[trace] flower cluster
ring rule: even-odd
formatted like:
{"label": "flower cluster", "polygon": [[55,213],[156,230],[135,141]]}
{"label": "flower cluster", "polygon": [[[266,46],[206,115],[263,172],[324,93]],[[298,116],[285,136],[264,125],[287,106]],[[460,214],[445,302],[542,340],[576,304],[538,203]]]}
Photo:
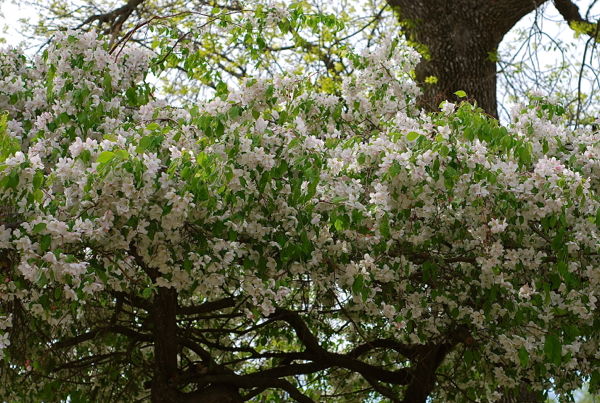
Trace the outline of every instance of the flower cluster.
{"label": "flower cluster", "polygon": [[433,396],[440,400],[455,398],[445,392],[457,386],[480,399],[498,399],[497,388],[514,388],[522,378],[539,390],[553,385],[560,394],[577,386],[578,373],[600,374],[595,357],[599,343],[596,302],[600,289],[599,261],[600,209],[600,133],[571,131],[547,116],[547,108],[523,107],[510,126],[501,127],[468,104],[443,104],[442,112],[427,115],[418,111],[413,102],[419,91],[408,75],[418,58],[414,51],[392,39],[375,50],[349,57],[358,74],[344,81],[342,98],[306,91],[302,78],[289,75],[270,80],[248,80],[241,88],[192,107],[174,108],[152,98],[143,80],[152,56],[138,49],[111,54],[93,33],[61,32],[46,53],[30,65],[16,50],[0,53],[0,108],[7,113],[0,164],[0,205],[15,209],[15,224],[0,235],[0,247],[16,257],[8,271],[0,268],[0,354],[10,351],[13,320],[9,308],[17,303],[35,323],[43,323],[51,339],[83,329],[91,316],[105,311],[115,295],[148,300],[158,287],[175,289],[184,305],[241,295],[245,301],[229,319],[243,326],[269,317],[281,306],[318,314],[323,341],[336,335],[340,352],[357,337],[352,328],[335,333],[341,313],[364,326],[360,337],[394,338],[412,346],[445,337],[457,323],[468,327],[478,344],[448,358],[439,371],[450,371],[460,366],[462,375]]}

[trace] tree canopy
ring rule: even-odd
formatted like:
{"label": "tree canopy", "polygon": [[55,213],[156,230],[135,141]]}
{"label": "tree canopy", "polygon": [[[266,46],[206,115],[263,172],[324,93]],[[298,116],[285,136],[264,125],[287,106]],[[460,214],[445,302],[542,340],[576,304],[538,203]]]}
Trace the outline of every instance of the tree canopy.
{"label": "tree canopy", "polygon": [[[163,83],[163,88],[175,99],[197,100],[199,82],[213,87],[222,79],[230,83],[259,74],[264,77],[290,70],[314,76],[316,85],[321,89],[338,95],[342,77],[352,73],[352,67],[344,63],[344,48],[374,45],[386,34],[404,36],[423,56],[414,71],[416,80],[423,89],[419,105],[433,111],[443,99],[457,103],[456,91],[463,91],[489,114],[497,116],[499,111],[506,122],[510,119],[506,102],[523,100],[532,91],[561,97],[570,124],[590,124],[598,115],[597,91],[600,86],[597,48],[599,9],[597,1],[547,0],[526,1],[510,0],[498,2],[483,0],[337,0],[333,1],[305,0],[293,6],[306,15],[332,13],[340,24],[334,29],[323,26],[321,30],[291,31],[293,35],[283,36],[278,30],[264,33],[258,40],[259,53],[249,57],[240,49],[253,44],[253,38],[244,35],[236,40],[224,42],[218,31],[211,27],[213,35],[200,39],[189,35],[189,31],[206,23],[202,18],[216,10],[251,12],[266,5],[261,2],[183,0],[177,1],[153,0],[104,1],[90,0],[12,0],[40,11],[39,22],[25,28],[30,38],[51,38],[54,32],[71,28],[98,29],[115,42],[126,36],[143,47],[152,48],[155,37],[135,27],[157,17],[169,26],[169,34],[175,39],[184,36],[191,40],[190,46],[204,62],[189,70],[189,62],[170,58],[169,63],[177,68]],[[524,16],[536,14],[527,27],[515,28]],[[556,22],[562,22],[565,32],[557,37],[552,32]],[[278,7],[286,8],[290,2],[279,2]],[[256,59],[259,58],[260,68],[253,69]],[[497,106],[497,91],[501,103]],[[548,57],[539,59],[541,53]],[[582,52],[573,52],[574,47]]]}
{"label": "tree canopy", "polygon": [[157,98],[146,76],[186,62],[190,71],[206,62],[195,53],[194,44],[214,35],[214,25],[225,42],[249,38],[236,57],[258,56],[264,31],[284,34],[341,28],[333,15],[303,14],[298,8],[265,7],[253,13],[216,9],[202,29],[191,29],[186,37],[172,37],[168,24],[146,25],[158,32],[153,51],[79,31],[59,32],[45,52],[31,62],[16,49],[0,53],[0,143],[0,260],[0,395],[6,402],[70,401],[235,402],[252,401],[343,402],[347,401],[442,402],[496,401],[522,387],[541,397],[551,387],[565,399],[588,378],[592,392],[600,387],[598,295],[600,291],[598,244],[600,221],[600,132],[570,128],[561,121],[562,105],[535,96],[515,109],[513,121],[505,127],[468,102],[442,103],[440,111],[429,113],[417,109],[418,87],[410,76],[420,55],[394,35],[359,53],[346,48],[341,56],[354,74],[340,78],[339,96],[322,90],[304,75],[291,73],[242,79],[238,89],[216,80],[212,100],[176,106]]}

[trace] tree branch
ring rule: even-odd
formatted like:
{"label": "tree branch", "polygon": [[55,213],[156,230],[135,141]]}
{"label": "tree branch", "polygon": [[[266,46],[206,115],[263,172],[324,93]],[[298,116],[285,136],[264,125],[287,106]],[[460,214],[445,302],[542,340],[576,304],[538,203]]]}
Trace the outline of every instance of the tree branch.
{"label": "tree branch", "polygon": [[235,298],[231,297],[230,298],[226,298],[215,301],[207,302],[200,305],[194,305],[190,306],[178,307],[177,311],[177,315],[191,315],[198,314],[207,313],[228,308],[234,307],[237,302]]}
{"label": "tree branch", "polygon": [[[201,378],[202,380],[201,384],[205,385],[210,384],[231,384],[245,389],[260,388],[276,388],[284,390],[288,393],[291,398],[300,403],[316,403],[311,399],[303,394],[292,384],[288,380],[269,378],[262,378],[251,375],[246,375],[242,376],[236,375],[209,375]],[[203,392],[203,388],[187,395],[188,397],[197,396],[202,396]]]}
{"label": "tree branch", "polygon": [[556,8],[567,22],[570,23],[574,21],[579,22],[587,22],[581,16],[579,12],[579,7],[570,0],[554,0],[554,4]]}
{"label": "tree branch", "polygon": [[139,5],[143,3],[146,0],[129,0],[125,5],[119,8],[104,14],[99,14],[93,15],[89,17],[78,26],[77,29],[81,28],[86,25],[91,24],[97,21],[101,24],[108,23],[112,25],[109,32],[113,32],[113,28],[120,27]]}
{"label": "tree branch", "polygon": [[111,333],[120,334],[134,340],[141,341],[151,341],[153,340],[152,336],[137,332],[127,327],[119,325],[114,325],[110,326],[93,329],[89,332],[53,344],[52,348],[60,349],[74,346],[93,339],[100,333]]}
{"label": "tree branch", "polygon": [[352,358],[357,358],[367,353],[376,348],[385,348],[393,350],[397,352],[403,356],[409,359],[416,355],[417,351],[416,346],[408,346],[402,343],[400,343],[394,340],[386,339],[378,339],[362,344],[358,346],[345,355]]}
{"label": "tree branch", "polygon": [[582,32],[594,38],[598,38],[598,25],[586,20],[580,15],[579,11],[579,7],[570,0],[554,0],[554,4],[557,9],[563,17],[570,27],[574,29],[573,23],[580,23],[579,27]]}
{"label": "tree branch", "polygon": [[271,318],[275,320],[282,320],[288,323],[294,330],[298,338],[306,347],[311,353],[326,353],[325,349],[321,347],[317,339],[308,328],[304,321],[297,312],[289,311],[282,308],[277,308]]}
{"label": "tree branch", "polygon": [[307,358],[327,368],[337,366],[359,373],[364,376],[374,378],[384,382],[403,385],[408,384],[412,379],[411,371],[407,368],[403,368],[397,371],[391,371],[376,367],[345,355],[328,352],[319,344],[318,339],[314,336],[300,316],[297,312],[289,311],[278,307],[271,318],[285,321],[292,326],[301,342],[306,346],[308,351]]}

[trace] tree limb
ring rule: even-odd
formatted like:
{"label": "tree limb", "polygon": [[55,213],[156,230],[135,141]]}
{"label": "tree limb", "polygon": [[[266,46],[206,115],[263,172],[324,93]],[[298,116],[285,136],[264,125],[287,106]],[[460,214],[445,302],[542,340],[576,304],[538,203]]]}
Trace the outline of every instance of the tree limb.
{"label": "tree limb", "polygon": [[346,355],[352,358],[357,358],[371,351],[376,348],[385,348],[393,350],[397,352],[403,356],[409,359],[413,357],[417,352],[416,346],[408,346],[402,343],[400,343],[394,340],[386,339],[377,339],[371,341],[367,343],[362,344],[356,347]]}
{"label": "tree limb", "polygon": [[579,27],[583,33],[597,39],[598,37],[598,25],[586,20],[580,15],[579,11],[579,7],[570,0],[554,0],[554,4],[557,9],[563,17],[570,27],[574,29],[573,23],[580,23]]}
{"label": "tree limb", "polygon": [[[293,400],[299,403],[316,403],[311,399],[303,394],[292,384],[288,381],[283,379],[266,378],[262,378],[251,375],[246,375],[242,376],[236,375],[210,375],[202,377],[202,384],[229,384],[248,389],[259,387],[260,388],[275,388],[285,390]],[[202,396],[204,389],[200,389],[187,395],[190,397],[195,396]]]}
{"label": "tree limb", "polygon": [[120,334],[134,340],[143,341],[151,341],[153,340],[152,336],[137,332],[127,327],[119,325],[111,325],[113,326],[102,327],[91,330],[91,331],[53,344],[52,348],[60,349],[74,346],[93,339],[100,333],[109,333]]}
{"label": "tree limb", "polygon": [[298,313],[281,308],[277,308],[271,318],[275,320],[282,320],[288,323],[294,330],[298,338],[306,347],[311,353],[326,353],[325,349],[320,345],[318,340],[309,329]]}
{"label": "tree limb", "polygon": [[213,301],[207,302],[200,305],[194,305],[190,306],[178,307],[177,311],[177,315],[192,315],[196,314],[207,313],[228,308],[234,307],[236,304],[236,299],[232,297]]}

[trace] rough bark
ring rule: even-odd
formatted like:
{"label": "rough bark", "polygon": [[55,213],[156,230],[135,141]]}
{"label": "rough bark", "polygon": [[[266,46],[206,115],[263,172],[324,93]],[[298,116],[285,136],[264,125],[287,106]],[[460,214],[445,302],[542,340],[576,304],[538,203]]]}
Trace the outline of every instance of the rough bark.
{"label": "rough bark", "polygon": [[535,403],[543,401],[537,392],[528,390],[528,384],[522,381],[519,385],[519,389],[518,394],[515,395],[514,391],[510,391],[502,396],[500,403]]}
{"label": "rough bark", "polygon": [[184,395],[179,399],[178,403],[241,403],[245,401],[239,393],[237,388],[231,385],[217,384],[190,394]]}
{"label": "rough bark", "polygon": [[421,102],[426,109],[436,110],[442,100],[460,101],[454,93],[460,90],[465,91],[469,98],[473,99],[490,115],[497,117],[496,82],[496,68],[495,57],[498,46],[506,33],[524,16],[534,10],[547,0],[534,0],[528,1],[516,0],[504,1],[482,0],[388,0],[388,3],[398,11],[400,20],[405,23],[407,36],[410,40],[426,46],[429,57],[422,59],[416,70],[416,76],[419,83],[425,83],[426,77],[433,76],[438,80],[436,84],[424,84],[424,92]]}
{"label": "rough bark", "polygon": [[155,362],[154,375],[151,388],[151,403],[178,403],[178,392],[172,387],[178,376],[177,367],[177,324],[176,320],[177,302],[177,292],[172,288],[168,288],[158,287],[158,291],[154,301],[154,346]]}

